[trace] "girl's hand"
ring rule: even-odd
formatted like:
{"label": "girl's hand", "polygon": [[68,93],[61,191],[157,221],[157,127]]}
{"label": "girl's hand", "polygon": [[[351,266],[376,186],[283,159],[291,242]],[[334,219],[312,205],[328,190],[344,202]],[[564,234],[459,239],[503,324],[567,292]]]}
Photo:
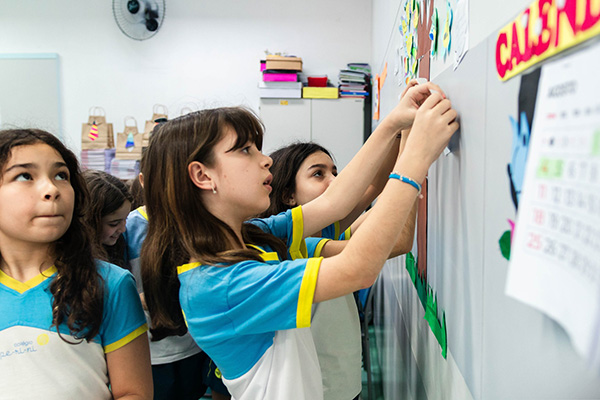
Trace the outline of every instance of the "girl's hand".
{"label": "girl's hand", "polygon": [[411,80],[403,93],[400,101],[398,104],[382,122],[382,124],[389,124],[396,132],[410,127],[413,123],[418,109],[431,94],[436,92],[445,98],[446,96],[439,86],[433,83],[429,82],[420,85],[416,80]]}
{"label": "girl's hand", "polygon": [[441,93],[433,93],[425,100],[416,113],[415,120],[410,135],[407,140],[405,151],[410,158],[414,157],[430,164],[437,159],[455,131],[458,129],[459,125],[456,120],[457,112],[452,108],[449,100],[445,98]]}
{"label": "girl's hand", "polygon": [[402,99],[406,94],[409,89],[419,84],[417,79],[411,79],[406,86],[400,96],[400,99]]}

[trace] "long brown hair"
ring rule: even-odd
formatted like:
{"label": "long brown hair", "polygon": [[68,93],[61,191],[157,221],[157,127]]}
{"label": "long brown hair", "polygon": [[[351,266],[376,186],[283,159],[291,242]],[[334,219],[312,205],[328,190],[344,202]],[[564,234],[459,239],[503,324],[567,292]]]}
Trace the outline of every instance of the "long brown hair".
{"label": "long brown hair", "polygon": [[52,314],[52,325],[59,329],[60,324],[66,323],[72,335],[79,339],[85,339],[89,341],[98,334],[102,320],[103,310],[103,288],[102,279],[98,273],[93,255],[95,251],[90,230],[84,222],[83,215],[88,203],[88,191],[82,176],[76,156],[69,150],[53,135],[45,131],[34,129],[13,129],[0,131],[0,171],[3,171],[11,155],[13,148],[41,143],[49,145],[61,155],[69,170],[70,182],[74,192],[74,207],[72,221],[65,234],[54,243],[53,250],[57,272],[50,286],[50,291],[53,295]]}
{"label": "long brown hair", "polygon": [[[214,165],[213,147],[221,140],[226,127],[234,128],[238,138],[230,151],[241,148],[249,142],[255,143],[258,149],[262,148],[263,125],[250,110],[234,107],[197,111],[160,124],[151,137],[142,172],[144,176],[144,194],[149,221],[147,236],[143,244],[141,257],[142,277],[146,301],[150,312],[153,340],[159,340],[166,335],[181,334],[186,331],[179,301],[179,284],[176,267],[188,262],[191,258],[198,259],[203,264],[211,265],[222,264],[228,265],[245,260],[262,260],[255,249],[232,250],[231,240],[239,240],[228,225],[211,214],[201,202],[201,190],[193,184],[188,175],[187,169],[190,162],[197,161],[207,166]],[[250,224],[243,224],[242,235],[244,243],[269,246],[278,252],[281,259],[285,259],[286,247],[282,241]]]}
{"label": "long brown hair", "polygon": [[90,195],[90,200],[85,215],[85,221],[94,232],[94,238],[97,248],[101,250],[101,258],[107,261],[127,269],[127,267],[124,257],[126,245],[125,240],[121,234],[115,245],[109,246],[103,245],[101,242],[103,228],[102,219],[106,216],[116,211],[123,205],[125,201],[133,202],[133,197],[125,184],[118,178],[103,171],[95,170],[88,170],[83,172],[83,177],[87,184]]}

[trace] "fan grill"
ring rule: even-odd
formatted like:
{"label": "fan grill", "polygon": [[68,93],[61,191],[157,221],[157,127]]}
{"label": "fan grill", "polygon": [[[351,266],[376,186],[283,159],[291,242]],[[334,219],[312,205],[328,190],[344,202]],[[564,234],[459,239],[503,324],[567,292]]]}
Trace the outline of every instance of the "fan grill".
{"label": "fan grill", "polygon": [[132,39],[141,41],[146,40],[152,37],[159,31],[164,19],[165,11],[165,0],[113,0],[113,14],[118,27],[127,36]]}

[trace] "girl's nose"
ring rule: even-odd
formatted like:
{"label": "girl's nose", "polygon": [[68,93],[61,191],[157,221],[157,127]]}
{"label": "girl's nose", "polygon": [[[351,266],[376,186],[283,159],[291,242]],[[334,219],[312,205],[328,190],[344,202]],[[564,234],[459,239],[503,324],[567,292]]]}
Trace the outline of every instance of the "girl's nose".
{"label": "girl's nose", "polygon": [[273,162],[272,158],[270,156],[266,155],[264,155],[265,159],[265,166],[266,168],[270,168],[272,166]]}
{"label": "girl's nose", "polygon": [[125,220],[120,223],[119,223],[117,231],[120,234],[124,233],[126,230],[126,222]]}
{"label": "girl's nose", "polygon": [[57,186],[48,179],[43,184],[42,192],[43,194],[44,199],[49,200],[53,200],[57,199],[60,195],[60,191],[58,190]]}

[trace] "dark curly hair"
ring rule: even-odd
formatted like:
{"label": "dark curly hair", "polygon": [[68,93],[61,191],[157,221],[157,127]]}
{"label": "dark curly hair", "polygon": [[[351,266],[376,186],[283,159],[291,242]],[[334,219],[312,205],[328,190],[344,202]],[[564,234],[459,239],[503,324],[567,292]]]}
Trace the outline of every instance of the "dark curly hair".
{"label": "dark curly hair", "polygon": [[69,171],[69,179],[74,191],[74,207],[72,221],[66,232],[54,244],[53,249],[54,262],[57,272],[50,286],[50,291],[53,295],[52,314],[52,324],[58,331],[61,324],[65,322],[74,338],[89,341],[98,334],[103,317],[103,281],[97,270],[94,256],[97,252],[92,240],[92,235],[88,226],[84,223],[83,215],[88,203],[88,190],[82,176],[76,156],[64,146],[60,140],[48,132],[36,129],[11,129],[0,131],[0,170],[4,170],[14,147],[41,144],[46,144],[58,152],[66,164]]}

